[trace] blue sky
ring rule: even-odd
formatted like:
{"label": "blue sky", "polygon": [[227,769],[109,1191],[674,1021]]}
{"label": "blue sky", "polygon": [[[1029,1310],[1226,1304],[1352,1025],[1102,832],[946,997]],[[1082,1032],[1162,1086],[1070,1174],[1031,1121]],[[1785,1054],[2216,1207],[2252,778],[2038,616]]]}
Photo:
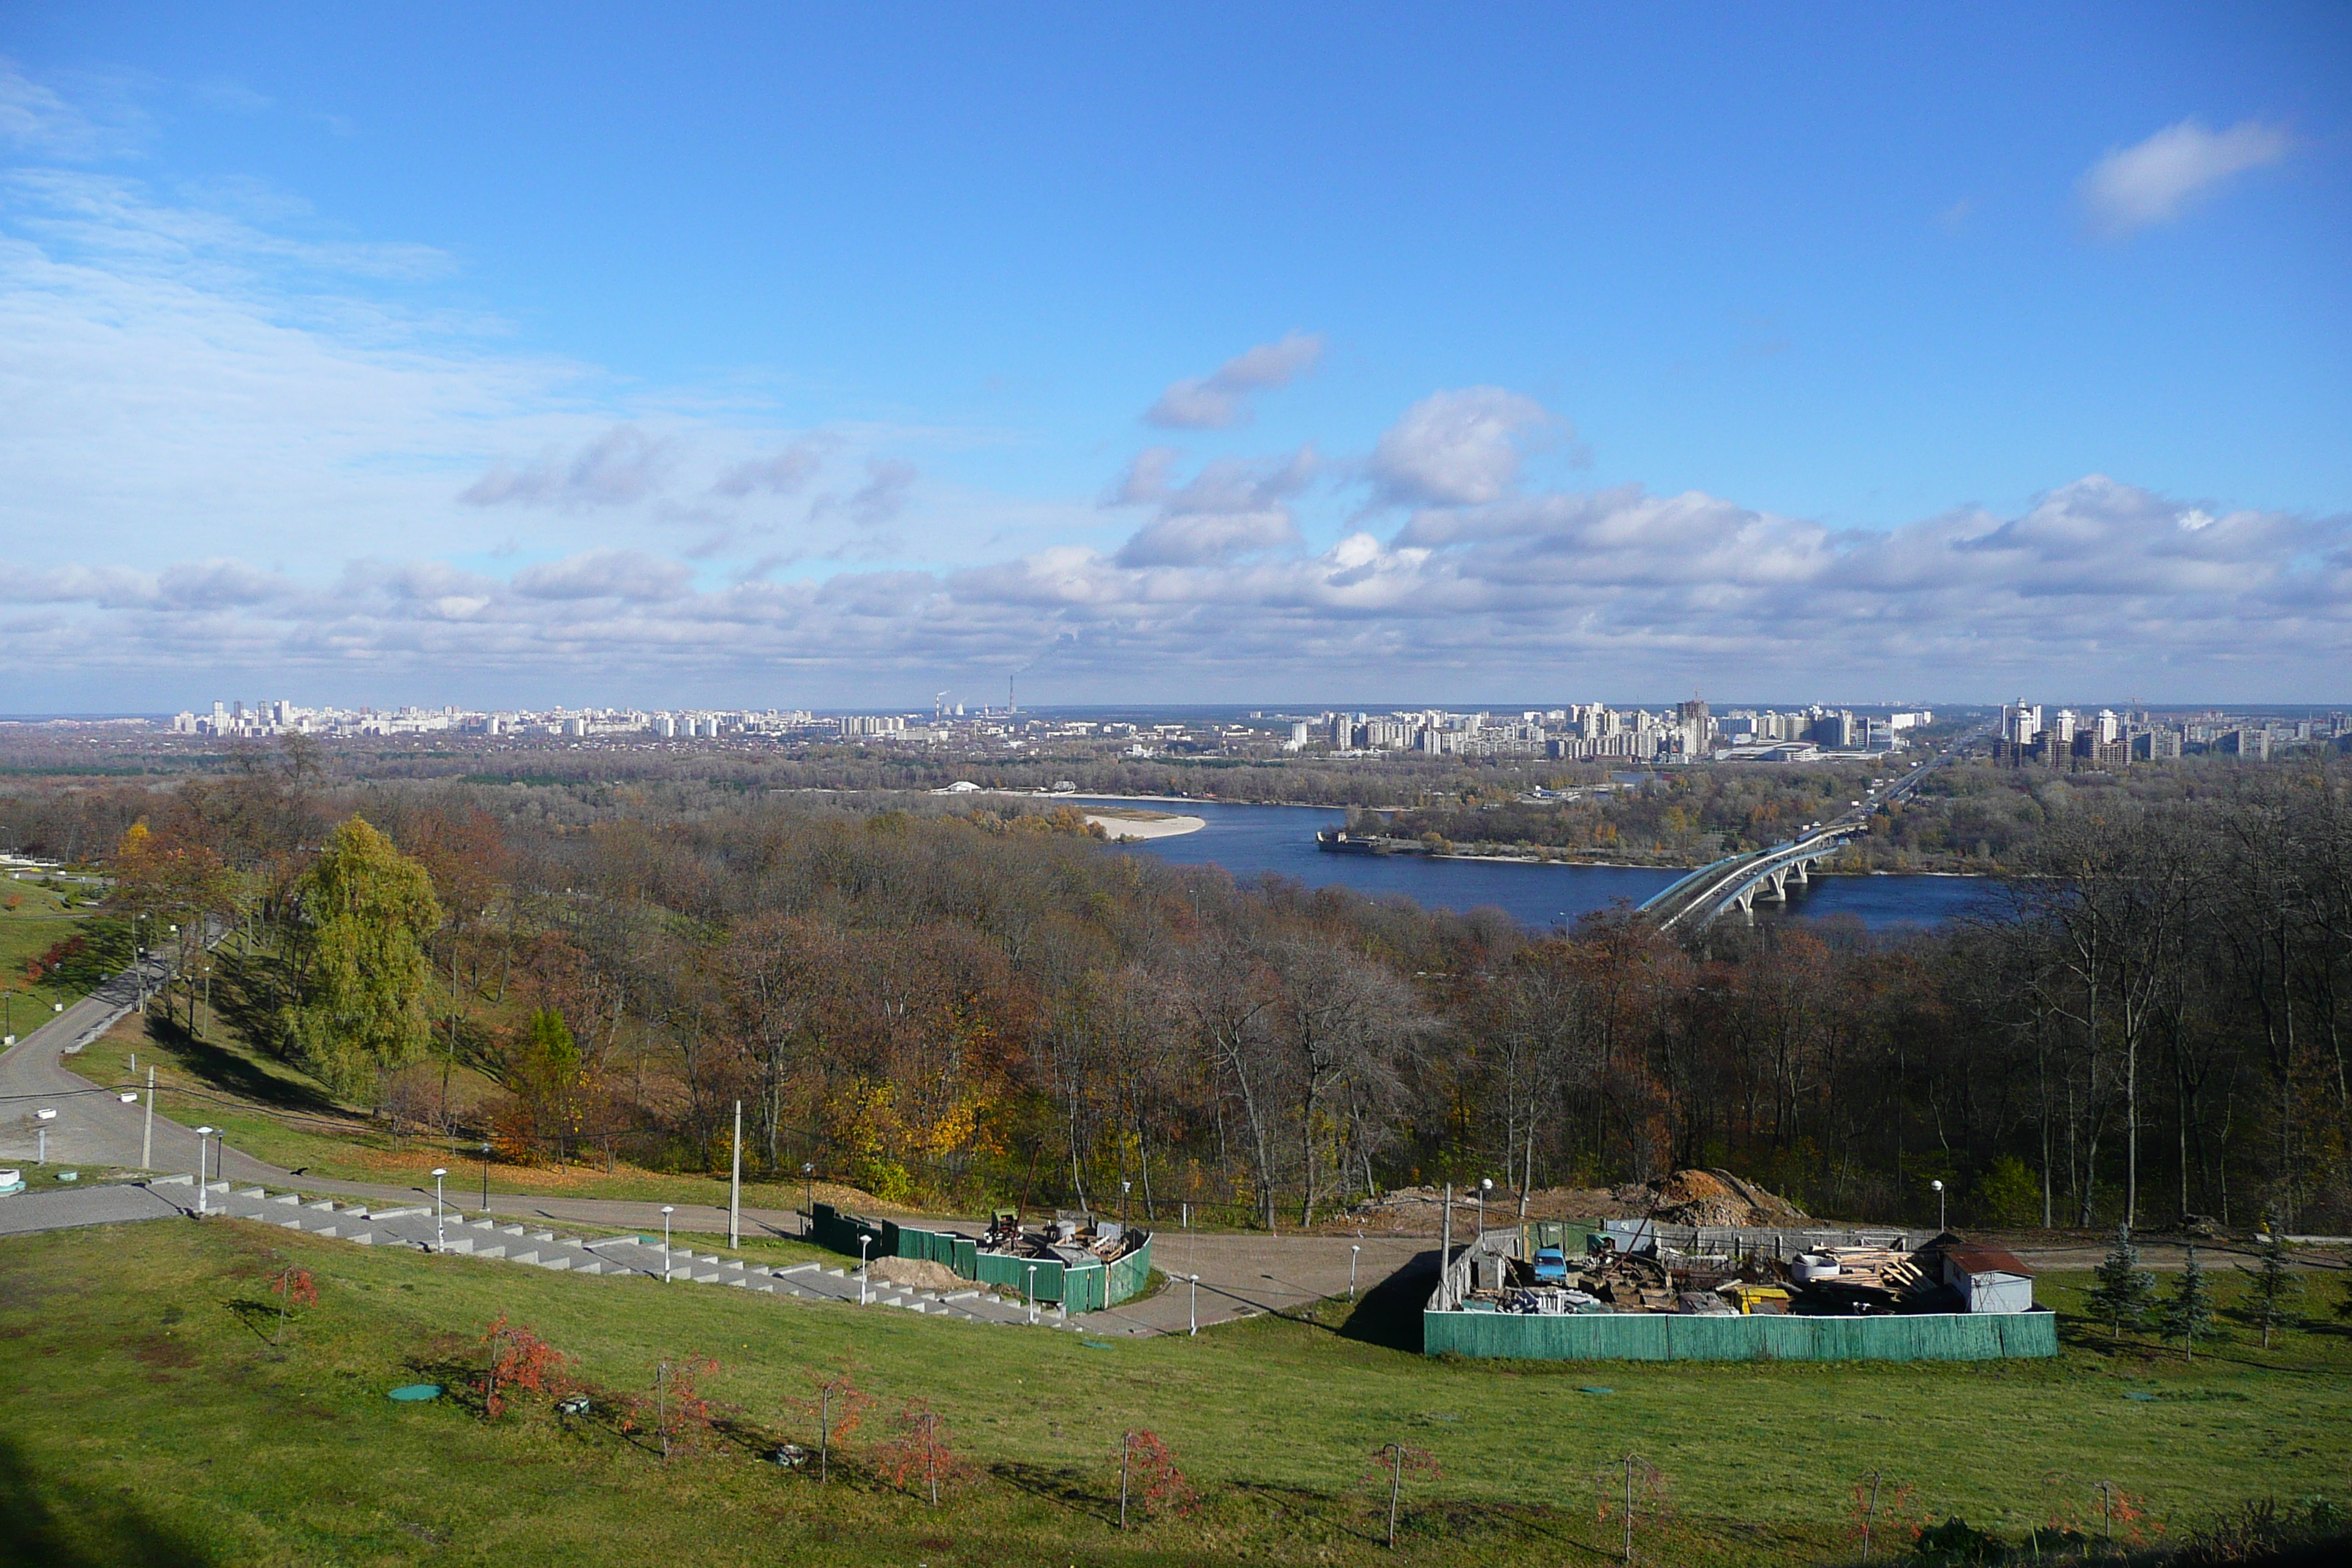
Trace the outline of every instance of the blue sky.
{"label": "blue sky", "polygon": [[871,705],[995,694],[1014,668],[1035,700],[1654,700],[1688,692],[1985,700],[2015,694],[2332,701],[2352,696],[2352,15],[2340,6],[1488,8],[491,7],[489,12],[28,5],[0,14],[0,631],[11,643],[0,709],[149,709],[264,690],[308,700]]}

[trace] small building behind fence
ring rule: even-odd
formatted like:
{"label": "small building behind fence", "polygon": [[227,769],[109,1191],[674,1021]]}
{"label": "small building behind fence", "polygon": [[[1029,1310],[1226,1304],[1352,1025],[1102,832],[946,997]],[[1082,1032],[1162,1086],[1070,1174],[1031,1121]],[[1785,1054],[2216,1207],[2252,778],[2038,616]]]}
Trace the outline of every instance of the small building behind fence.
{"label": "small building behind fence", "polygon": [[821,1203],[811,1205],[809,1239],[849,1257],[912,1258],[934,1261],[981,1285],[1077,1314],[1117,1306],[1142,1293],[1150,1275],[1151,1232],[1086,1214],[1058,1214],[1051,1222],[1024,1226],[1012,1210],[1000,1211],[987,1229],[978,1235],[867,1218]]}

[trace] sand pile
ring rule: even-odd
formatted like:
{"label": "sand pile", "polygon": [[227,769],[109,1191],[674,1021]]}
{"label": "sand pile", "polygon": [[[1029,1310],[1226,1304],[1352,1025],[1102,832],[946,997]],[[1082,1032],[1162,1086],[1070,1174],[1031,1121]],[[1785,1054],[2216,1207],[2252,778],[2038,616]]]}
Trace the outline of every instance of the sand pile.
{"label": "sand pile", "polygon": [[869,1280],[919,1289],[942,1291],[971,1288],[971,1282],[962,1279],[947,1266],[932,1260],[892,1257],[875,1259],[868,1266]]}

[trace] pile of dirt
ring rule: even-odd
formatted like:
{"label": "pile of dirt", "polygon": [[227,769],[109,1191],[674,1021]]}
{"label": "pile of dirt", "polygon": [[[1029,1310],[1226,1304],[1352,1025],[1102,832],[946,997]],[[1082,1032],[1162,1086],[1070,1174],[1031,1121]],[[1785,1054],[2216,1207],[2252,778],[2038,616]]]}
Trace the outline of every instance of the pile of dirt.
{"label": "pile of dirt", "polygon": [[932,1260],[892,1257],[872,1260],[868,1266],[868,1278],[873,1281],[924,1290],[950,1290],[971,1288],[971,1282],[964,1279],[945,1265]]}
{"label": "pile of dirt", "polygon": [[1638,1201],[1637,1194],[1648,1196],[1651,1217],[1681,1226],[1769,1226],[1804,1220],[1808,1217],[1800,1207],[1759,1186],[1722,1169],[1703,1170],[1685,1169],[1646,1184],[1618,1190],[1628,1201]]}
{"label": "pile of dirt", "polygon": [[[1659,1179],[1607,1189],[1548,1188],[1528,1194],[1523,1213],[1528,1219],[1654,1218],[1675,1225],[1769,1226],[1806,1220],[1802,1209],[1769,1191],[1723,1170],[1685,1169]],[[1329,1235],[1439,1235],[1442,1226],[1444,1190],[1435,1184],[1395,1189],[1365,1201],[1316,1227]],[[1519,1193],[1498,1188],[1487,1194],[1485,1213],[1490,1225],[1514,1225],[1523,1215]],[[1457,1187],[1454,1197],[1457,1232],[1477,1210],[1476,1189]]]}

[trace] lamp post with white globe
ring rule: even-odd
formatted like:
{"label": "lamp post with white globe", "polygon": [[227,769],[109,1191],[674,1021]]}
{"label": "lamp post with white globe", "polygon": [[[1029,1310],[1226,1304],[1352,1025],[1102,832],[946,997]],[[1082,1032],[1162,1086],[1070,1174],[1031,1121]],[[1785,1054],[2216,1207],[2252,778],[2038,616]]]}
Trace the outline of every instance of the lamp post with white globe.
{"label": "lamp post with white globe", "polygon": [[670,1245],[671,1217],[674,1212],[674,1205],[666,1205],[661,1206],[660,1212],[663,1217],[663,1248],[665,1257],[663,1278],[665,1284],[670,1283],[671,1276]]}
{"label": "lamp post with white globe", "polygon": [[1938,1202],[1938,1227],[1939,1233],[1946,1229],[1946,1210],[1945,1184],[1938,1178],[1931,1182],[1931,1188],[1937,1194]]}
{"label": "lamp post with white globe", "polygon": [[197,1184],[198,1216],[203,1217],[208,1211],[206,1179],[206,1143],[215,1130],[208,1125],[198,1127],[195,1131],[199,1140]]}
{"label": "lamp post with white globe", "polygon": [[444,1182],[448,1173],[446,1169],[436,1167],[430,1172],[436,1182],[436,1252],[445,1250],[445,1223]]}

